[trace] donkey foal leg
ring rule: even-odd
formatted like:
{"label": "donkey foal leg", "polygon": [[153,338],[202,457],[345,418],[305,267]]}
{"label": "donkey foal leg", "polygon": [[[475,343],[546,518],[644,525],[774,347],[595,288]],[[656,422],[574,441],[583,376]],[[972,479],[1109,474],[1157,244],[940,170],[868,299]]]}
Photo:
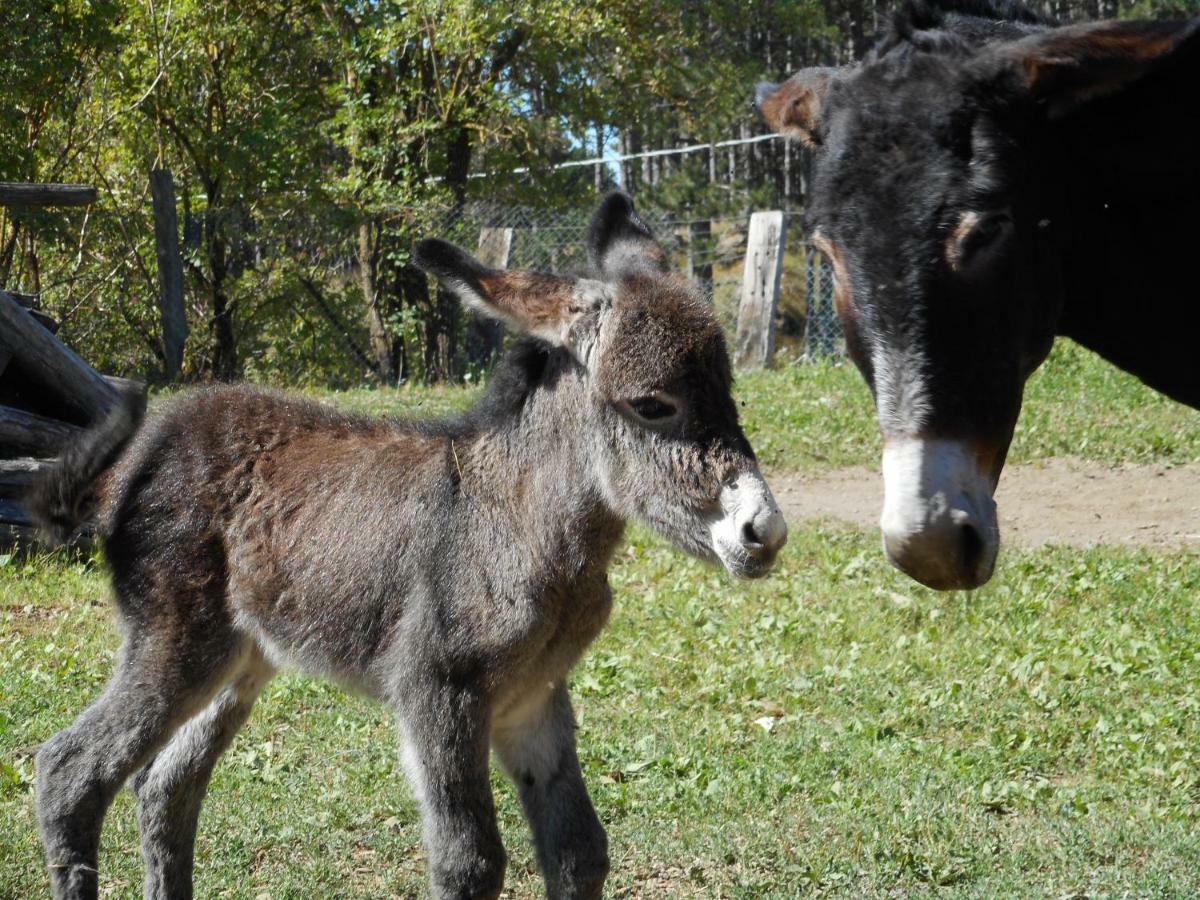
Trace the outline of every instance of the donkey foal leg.
{"label": "donkey foal leg", "polygon": [[[38,753],[36,767],[36,803],[39,828],[47,861],[52,892],[55,898],[77,900],[98,896],[98,850],[102,819],[117,791],[197,707],[206,701],[227,670],[233,645],[227,644],[220,653],[203,654],[203,648],[181,647],[131,629],[116,670],[100,698],[78,717],[74,724],[53,736]],[[180,659],[189,658],[188,672],[183,671]]]}
{"label": "donkey foal leg", "polygon": [[166,746],[133,779],[133,789],[138,799],[138,818],[145,869],[144,897],[156,900],[185,900],[193,895],[193,860],[195,836],[202,803],[215,765],[248,717],[258,695],[275,671],[255,649],[225,687],[195,716],[184,724]]}
{"label": "donkey foal leg", "polygon": [[403,738],[403,761],[420,805],[424,843],[429,861],[431,894],[435,900],[488,900],[498,897],[503,887],[506,859],[495,816],[494,802],[489,777],[488,712],[483,702],[464,689],[432,684],[416,703],[406,703],[398,721]]}
{"label": "donkey foal leg", "polygon": [[609,867],[607,837],[588,795],[576,753],[574,717],[565,685],[559,684],[535,714],[515,725],[495,729],[493,741],[498,757],[515,784],[533,833],[539,862],[549,898],[600,898]]}

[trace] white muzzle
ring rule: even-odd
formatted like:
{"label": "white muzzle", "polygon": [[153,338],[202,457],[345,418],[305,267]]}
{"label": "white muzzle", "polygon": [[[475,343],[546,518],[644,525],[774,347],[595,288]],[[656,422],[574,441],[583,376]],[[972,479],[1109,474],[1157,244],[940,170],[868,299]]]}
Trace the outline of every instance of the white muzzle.
{"label": "white muzzle", "polygon": [[740,472],[734,481],[722,488],[719,499],[721,514],[711,523],[711,537],[713,546],[720,560],[730,573],[739,578],[758,578],[770,570],[779,551],[787,541],[787,527],[783,516],[769,488],[759,471]]}
{"label": "white muzzle", "polygon": [[883,454],[885,497],[881,523],[885,553],[891,563],[919,582],[934,589],[971,589],[984,584],[992,575],[999,547],[999,534],[990,476],[981,471],[975,457],[961,441],[906,438],[886,442]]}

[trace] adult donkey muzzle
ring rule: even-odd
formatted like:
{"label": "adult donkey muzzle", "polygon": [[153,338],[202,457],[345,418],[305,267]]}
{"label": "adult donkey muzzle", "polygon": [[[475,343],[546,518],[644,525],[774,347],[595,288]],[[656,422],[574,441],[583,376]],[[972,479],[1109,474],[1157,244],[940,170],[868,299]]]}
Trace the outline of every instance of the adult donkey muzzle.
{"label": "adult donkey muzzle", "polygon": [[719,498],[721,513],[711,524],[711,534],[713,546],[721,561],[730,573],[741,578],[756,578],[765,575],[772,567],[779,551],[787,541],[787,526],[782,513],[765,481],[757,470],[740,472],[736,478],[722,488]]}
{"label": "adult donkey muzzle", "polygon": [[982,585],[992,576],[999,547],[999,535],[991,477],[981,470],[975,457],[963,443],[956,441],[909,438],[887,441],[883,455],[885,498],[881,522],[885,554],[891,563],[922,584],[938,590],[971,589]]}

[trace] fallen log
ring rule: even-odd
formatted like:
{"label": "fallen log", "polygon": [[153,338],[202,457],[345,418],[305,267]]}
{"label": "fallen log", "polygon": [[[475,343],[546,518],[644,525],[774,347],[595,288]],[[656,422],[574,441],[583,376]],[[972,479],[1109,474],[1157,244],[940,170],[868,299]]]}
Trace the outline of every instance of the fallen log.
{"label": "fallen log", "polygon": [[32,518],[26,511],[22,505],[13,500],[0,500],[0,522],[6,524],[30,529],[34,528],[34,523]]}
{"label": "fallen log", "polygon": [[27,458],[6,460],[0,458],[0,499],[19,500],[38,476],[49,468],[53,461]]}
{"label": "fallen log", "polygon": [[27,376],[60,400],[65,407],[80,415],[85,422],[94,421],[117,401],[117,392],[104,378],[42,326],[6,292],[0,291],[0,342],[4,343]]}
{"label": "fallen log", "polygon": [[52,457],[57,455],[62,448],[81,429],[67,423],[10,407],[0,406],[0,455],[35,457]]}
{"label": "fallen log", "polygon": [[138,380],[126,378],[118,376],[105,375],[102,376],[107,383],[121,393],[136,391],[142,394],[146,394],[146,386],[144,382]]}
{"label": "fallen log", "polygon": [[60,323],[44,312],[34,307],[38,300],[37,295],[27,294],[9,291],[9,295],[14,300],[53,334],[56,334],[60,327]]}

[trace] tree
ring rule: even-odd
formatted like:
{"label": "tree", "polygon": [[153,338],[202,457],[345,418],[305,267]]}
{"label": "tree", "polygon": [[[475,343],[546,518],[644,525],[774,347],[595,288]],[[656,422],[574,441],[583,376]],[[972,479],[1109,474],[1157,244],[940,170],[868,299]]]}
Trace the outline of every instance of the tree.
{"label": "tree", "polygon": [[313,27],[315,8],[281,0],[174,0],[168,17],[151,3],[126,18],[127,38],[118,64],[126,97],[148,89],[148,101],[138,107],[142,118],[124,136],[142,172],[161,165],[173,167],[193,233],[184,267],[206,309],[208,341],[196,368],[210,377],[229,380],[240,372],[234,316],[252,294],[236,289],[242,274],[262,260],[273,219],[294,202],[303,202],[319,190],[322,157],[327,154],[312,123],[324,110],[322,87],[329,65],[318,57]]}

